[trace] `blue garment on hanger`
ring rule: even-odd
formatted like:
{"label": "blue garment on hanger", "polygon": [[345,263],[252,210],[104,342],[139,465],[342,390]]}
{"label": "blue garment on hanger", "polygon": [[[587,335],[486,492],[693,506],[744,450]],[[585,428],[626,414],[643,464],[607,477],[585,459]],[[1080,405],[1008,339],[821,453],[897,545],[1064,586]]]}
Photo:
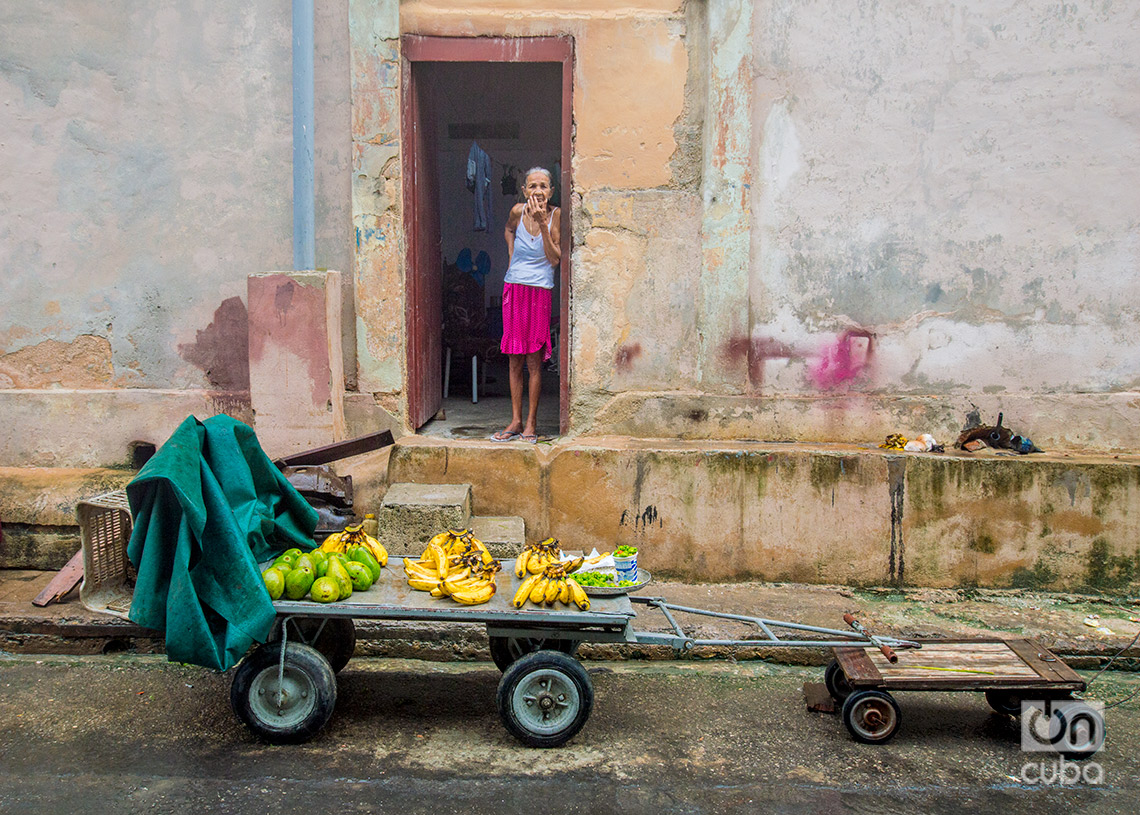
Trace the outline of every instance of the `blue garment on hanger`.
{"label": "blue garment on hanger", "polygon": [[474,207],[474,231],[488,231],[490,223],[493,219],[492,206],[492,190],[491,183],[492,161],[490,157],[477,143],[473,142],[469,152],[467,163],[466,182],[468,189],[474,191],[475,195]]}
{"label": "blue garment on hanger", "polygon": [[486,277],[490,271],[491,261],[490,257],[486,251],[480,251],[475,259],[474,268],[468,272],[482,285]]}

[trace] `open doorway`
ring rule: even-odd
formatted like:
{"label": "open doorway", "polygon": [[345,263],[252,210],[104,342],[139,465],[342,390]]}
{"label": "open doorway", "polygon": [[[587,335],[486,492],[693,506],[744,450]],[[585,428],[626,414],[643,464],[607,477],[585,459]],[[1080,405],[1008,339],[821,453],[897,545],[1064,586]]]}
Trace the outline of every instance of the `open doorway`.
{"label": "open doorway", "polygon": [[[521,199],[526,170],[539,165],[554,173],[555,205],[561,206],[562,264],[556,271],[552,315],[552,357],[543,370],[538,432],[548,438],[566,430],[568,344],[567,317],[570,244],[569,211],[563,190],[569,189],[570,46],[567,40],[543,37],[518,40],[426,38],[405,37],[405,203],[408,255],[409,414],[424,435],[485,438],[510,421],[508,361],[498,350],[502,331],[501,296],[509,256],[503,230],[511,207]],[[477,213],[475,192],[468,188],[468,158],[475,145],[490,158],[490,193]]]}

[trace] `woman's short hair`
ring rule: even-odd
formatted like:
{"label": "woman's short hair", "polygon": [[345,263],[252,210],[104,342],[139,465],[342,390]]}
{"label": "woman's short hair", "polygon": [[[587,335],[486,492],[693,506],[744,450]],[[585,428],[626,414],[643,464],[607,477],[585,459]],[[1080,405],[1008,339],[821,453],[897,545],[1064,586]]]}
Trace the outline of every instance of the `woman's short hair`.
{"label": "woman's short hair", "polygon": [[537,166],[527,169],[524,179],[535,173],[542,173],[546,175],[549,184],[553,187],[553,176],[551,172],[545,168]]}

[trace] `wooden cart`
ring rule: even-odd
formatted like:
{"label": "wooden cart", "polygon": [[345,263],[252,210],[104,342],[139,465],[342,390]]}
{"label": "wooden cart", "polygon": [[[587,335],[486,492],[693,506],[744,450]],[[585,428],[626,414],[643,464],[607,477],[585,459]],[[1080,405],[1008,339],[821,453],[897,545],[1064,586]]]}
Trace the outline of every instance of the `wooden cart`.
{"label": "wooden cart", "polygon": [[834,649],[835,659],[825,671],[825,684],[833,699],[842,704],[842,718],[851,735],[860,742],[876,744],[888,741],[897,731],[901,721],[900,709],[890,691],[982,691],[993,710],[1013,716],[1021,714],[1021,700],[1064,699],[1085,689],[1085,681],[1049,650],[1030,639],[994,639],[922,640],[920,648],[885,654],[875,647],[838,647]]}

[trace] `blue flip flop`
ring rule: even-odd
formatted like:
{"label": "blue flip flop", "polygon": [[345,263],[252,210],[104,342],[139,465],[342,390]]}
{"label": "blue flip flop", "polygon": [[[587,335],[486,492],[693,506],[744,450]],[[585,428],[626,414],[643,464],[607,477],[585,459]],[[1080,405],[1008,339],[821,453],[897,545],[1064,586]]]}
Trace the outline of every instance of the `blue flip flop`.
{"label": "blue flip flop", "polygon": [[509,442],[515,440],[522,435],[518,432],[502,430],[495,433],[490,437],[490,440],[496,442]]}

